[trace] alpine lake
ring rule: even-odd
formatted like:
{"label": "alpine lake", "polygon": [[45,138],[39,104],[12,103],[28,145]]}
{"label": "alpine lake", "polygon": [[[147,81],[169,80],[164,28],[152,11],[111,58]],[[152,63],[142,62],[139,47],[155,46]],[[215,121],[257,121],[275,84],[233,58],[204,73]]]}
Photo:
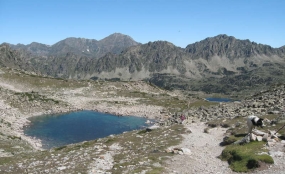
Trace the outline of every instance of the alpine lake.
{"label": "alpine lake", "polygon": [[120,134],[124,132],[129,131],[146,128],[151,125],[147,124],[147,119],[142,117],[128,116],[119,116],[103,113],[92,111],[81,111],[68,113],[64,114],[50,115],[38,116],[29,118],[30,124],[24,127],[24,131],[25,135],[36,138],[41,140],[43,149],[48,149],[63,146],[69,144],[101,138],[106,137],[110,135]]}

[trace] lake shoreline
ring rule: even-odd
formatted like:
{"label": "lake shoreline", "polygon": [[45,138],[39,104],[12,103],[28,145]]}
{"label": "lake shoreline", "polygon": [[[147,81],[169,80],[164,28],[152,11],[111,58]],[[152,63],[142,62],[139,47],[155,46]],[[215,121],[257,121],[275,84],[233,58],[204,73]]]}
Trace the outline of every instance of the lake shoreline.
{"label": "lake shoreline", "polygon": [[[124,108],[123,110],[116,110],[105,107],[106,108],[102,107],[95,109],[85,108],[87,109],[82,108],[78,109],[79,108],[73,109],[52,111],[47,113],[48,112],[43,112],[31,113],[30,116],[27,116],[23,118],[19,119],[13,124],[14,134],[18,137],[27,142],[36,150],[49,150],[42,147],[43,145],[41,140],[34,137],[29,136],[24,133],[24,127],[29,125],[30,123],[29,118],[33,117],[37,117],[45,115],[58,114],[62,115],[74,112],[82,111],[85,110],[108,114],[119,116],[128,116],[143,117],[147,119],[155,120],[155,116],[153,115],[147,116],[144,112],[140,112],[140,113],[131,107],[128,109]],[[133,113],[138,113],[137,115],[130,115]],[[145,106],[141,105],[141,109]]]}
{"label": "lake shoreline", "polygon": [[234,102],[234,100],[229,98],[223,98],[211,97],[207,97],[209,98],[204,98],[204,100],[211,102]]}
{"label": "lake shoreline", "polygon": [[32,124],[27,127],[23,127],[25,136],[36,137],[41,140],[43,150],[44,149],[50,149],[63,146],[70,144],[79,143],[85,141],[89,141],[97,139],[106,137],[112,135],[122,134],[124,132],[147,128],[156,122],[143,117],[131,116],[121,116],[105,113],[94,111],[86,110],[79,111],[57,114],[51,114],[33,117],[28,118]]}

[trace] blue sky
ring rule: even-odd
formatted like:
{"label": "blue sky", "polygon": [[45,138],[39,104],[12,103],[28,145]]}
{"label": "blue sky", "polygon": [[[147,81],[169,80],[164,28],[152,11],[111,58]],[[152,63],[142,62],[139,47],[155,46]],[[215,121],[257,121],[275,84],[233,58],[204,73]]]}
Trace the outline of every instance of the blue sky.
{"label": "blue sky", "polygon": [[115,32],[125,34],[130,36],[135,40],[142,43],[146,43],[150,41],[165,40],[181,47],[186,47],[187,45],[206,38],[215,36],[219,34],[226,34],[241,39],[248,39],[255,42],[270,45],[273,47],[285,46],[285,0],[197,0],[193,1],[189,0],[0,0],[0,43],[5,42],[15,44],[19,43],[28,44],[32,42],[38,42],[51,45],[68,37],[77,37],[100,40]]}

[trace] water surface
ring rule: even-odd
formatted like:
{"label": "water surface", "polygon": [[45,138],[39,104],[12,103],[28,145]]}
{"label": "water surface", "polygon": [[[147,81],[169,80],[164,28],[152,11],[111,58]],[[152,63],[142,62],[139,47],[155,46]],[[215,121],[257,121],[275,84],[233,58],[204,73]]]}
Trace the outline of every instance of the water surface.
{"label": "water surface", "polygon": [[54,147],[58,147],[64,145],[101,138],[108,136],[112,134],[120,134],[124,132],[142,128],[148,126],[145,122],[147,121],[146,119],[141,117],[127,116],[119,116],[91,111],[81,111],[60,115],[50,115],[33,117],[29,119],[31,122],[28,126],[24,128],[24,133],[29,136],[35,137],[42,140],[43,148],[48,149]]}
{"label": "water surface", "polygon": [[226,98],[206,98],[207,101],[216,102],[232,102],[233,100]]}

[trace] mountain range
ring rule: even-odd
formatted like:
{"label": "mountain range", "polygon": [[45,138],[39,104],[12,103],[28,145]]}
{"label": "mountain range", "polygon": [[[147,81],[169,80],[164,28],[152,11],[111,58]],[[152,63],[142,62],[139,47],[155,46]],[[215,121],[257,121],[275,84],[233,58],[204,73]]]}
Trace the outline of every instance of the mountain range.
{"label": "mountain range", "polygon": [[246,40],[241,40],[231,36],[221,35],[210,37],[195,43],[187,45],[186,48],[180,48],[169,42],[165,41],[158,41],[142,44],[135,41],[130,37],[119,33],[115,33],[99,41],[93,39],[69,38],[62,40],[51,46],[34,42],[28,45],[19,44],[15,45],[5,43],[0,45],[0,65],[29,71],[33,71],[39,74],[55,77],[74,79],[83,79],[128,80],[146,80],[158,86],[171,89],[198,90],[202,90],[206,92],[219,92],[228,93],[232,91],[238,91],[248,88],[273,84],[284,80],[285,58],[285,46],[278,48],[274,48],[268,45],[260,44]]}
{"label": "mountain range", "polygon": [[139,45],[140,43],[136,42],[129,36],[118,33],[115,33],[103,39],[98,41],[94,39],[77,38],[71,37],[67,38],[56,43],[50,46],[41,43],[33,42],[27,45],[19,44],[15,45],[9,44],[12,49],[19,50],[27,51],[34,55],[41,56],[65,56],[66,54],[71,52],[81,56],[94,57],[100,57],[104,55],[109,52],[116,54],[120,53],[123,50],[131,46]]}

